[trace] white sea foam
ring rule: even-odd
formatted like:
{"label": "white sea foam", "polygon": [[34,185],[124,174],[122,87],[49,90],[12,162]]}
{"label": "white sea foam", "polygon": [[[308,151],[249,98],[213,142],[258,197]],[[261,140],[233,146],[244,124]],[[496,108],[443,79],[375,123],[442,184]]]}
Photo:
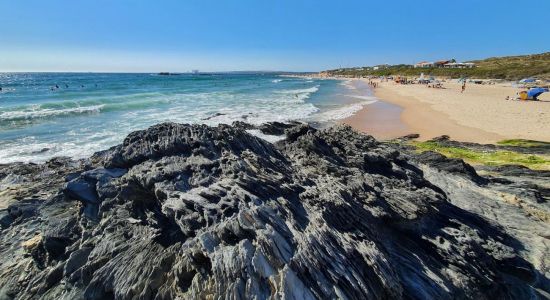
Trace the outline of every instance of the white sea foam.
{"label": "white sea foam", "polygon": [[11,121],[41,118],[45,118],[55,116],[60,116],[74,114],[80,114],[99,113],[104,106],[105,105],[92,105],[94,106],[79,107],[60,109],[45,108],[33,107],[31,109],[14,111],[7,111],[0,113],[0,121]]}
{"label": "white sea foam", "polygon": [[247,132],[251,134],[267,141],[271,143],[274,143],[285,139],[285,137],[283,134],[282,136],[270,135],[263,134],[260,130],[246,130]]}
{"label": "white sea foam", "polygon": [[282,81],[282,79],[281,79],[275,79],[270,82],[277,83]]}
{"label": "white sea foam", "polygon": [[244,105],[239,105],[222,109],[217,112],[222,114],[206,120],[197,120],[198,123],[205,123],[211,125],[216,125],[221,123],[226,124],[230,124],[236,121],[245,121],[245,122],[258,125],[267,122],[277,121],[282,122],[300,119],[304,119],[319,111],[319,109],[310,103],[297,105],[290,103],[284,103],[278,102],[278,107],[252,107]]}
{"label": "white sea foam", "polygon": [[318,91],[320,86],[318,85],[312,87],[303,89],[299,89],[281,90],[276,92],[276,93],[283,94],[301,94],[305,93],[309,94],[314,93]]}
{"label": "white sea foam", "polygon": [[354,90],[357,88],[353,85],[352,86],[352,81],[348,80],[345,81],[343,81],[339,84],[342,86],[344,86],[349,89]]}
{"label": "white sea foam", "polygon": [[377,102],[376,98],[371,100],[367,100],[360,102],[347,105],[326,111],[318,114],[314,116],[314,119],[318,121],[325,122],[339,120],[347,118],[353,115],[357,112],[361,110],[365,106]]}
{"label": "white sea foam", "polygon": [[[43,162],[53,157],[66,156],[77,159],[88,157],[97,151],[106,149],[121,142],[121,133],[119,129],[115,128],[110,128],[97,133],[69,133],[64,137],[62,141],[43,142],[34,137],[26,137],[7,143],[0,143],[0,163],[23,162]],[[72,139],[66,138],[72,135]]]}
{"label": "white sea foam", "polygon": [[[371,101],[372,103],[375,102],[379,99],[373,96],[369,96],[353,95],[348,95],[346,96],[350,97],[363,100]],[[367,103],[367,104],[371,104],[371,103]]]}

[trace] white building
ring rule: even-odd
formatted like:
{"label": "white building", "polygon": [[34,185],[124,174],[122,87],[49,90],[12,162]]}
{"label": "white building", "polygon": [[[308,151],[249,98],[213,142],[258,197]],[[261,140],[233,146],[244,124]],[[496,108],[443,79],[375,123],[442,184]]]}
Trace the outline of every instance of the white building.
{"label": "white building", "polygon": [[433,67],[434,65],[434,63],[432,62],[423,61],[418,63],[417,63],[413,66],[416,68],[422,68]]}
{"label": "white building", "polygon": [[444,68],[471,68],[475,67],[475,64],[473,63],[448,63],[444,65]]}

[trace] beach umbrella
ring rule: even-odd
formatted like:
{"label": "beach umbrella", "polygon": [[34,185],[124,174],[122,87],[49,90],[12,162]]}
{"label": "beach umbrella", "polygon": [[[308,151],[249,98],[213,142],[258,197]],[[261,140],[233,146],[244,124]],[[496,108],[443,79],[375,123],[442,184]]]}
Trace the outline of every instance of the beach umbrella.
{"label": "beach umbrella", "polygon": [[533,99],[534,99],[544,92],[548,92],[550,90],[547,88],[532,88],[528,90],[527,93],[528,98]]}
{"label": "beach umbrella", "polygon": [[519,81],[521,83],[532,83],[536,81],[534,78],[525,78]]}

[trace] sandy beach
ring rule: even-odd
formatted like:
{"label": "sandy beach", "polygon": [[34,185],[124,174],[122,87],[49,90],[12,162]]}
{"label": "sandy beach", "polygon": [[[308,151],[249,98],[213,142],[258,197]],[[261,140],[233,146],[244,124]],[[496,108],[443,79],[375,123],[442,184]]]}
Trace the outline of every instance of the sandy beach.
{"label": "sandy beach", "polygon": [[461,84],[454,82],[443,82],[443,89],[429,88],[421,84],[402,85],[391,82],[378,82],[378,86],[375,90],[375,95],[383,101],[399,107],[401,111],[399,118],[386,117],[383,121],[390,126],[379,126],[374,115],[383,112],[371,105],[365,106],[361,111],[342,121],[359,130],[373,135],[378,138],[385,139],[398,137],[410,133],[419,133],[421,141],[442,135],[448,135],[454,140],[484,143],[492,143],[505,139],[513,139],[518,138],[545,141],[550,141],[550,93],[545,93],[538,98],[542,101],[513,101],[505,100],[506,96],[514,96],[519,89],[513,87],[509,84],[491,85],[484,85],[468,84],[464,93],[460,92]]}

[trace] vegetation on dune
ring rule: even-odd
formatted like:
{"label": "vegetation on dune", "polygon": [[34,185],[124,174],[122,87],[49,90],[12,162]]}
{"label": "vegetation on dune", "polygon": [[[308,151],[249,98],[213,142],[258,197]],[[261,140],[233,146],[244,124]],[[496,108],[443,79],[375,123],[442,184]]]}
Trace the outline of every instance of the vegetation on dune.
{"label": "vegetation on dune", "polygon": [[488,59],[471,61],[477,65],[473,68],[415,68],[411,65],[403,65],[383,66],[376,70],[369,67],[359,68],[347,68],[327,71],[330,75],[361,76],[387,76],[391,75],[412,76],[420,76],[421,72],[426,75],[450,77],[455,78],[467,77],[472,78],[487,78],[513,80],[517,80],[528,77],[536,77],[544,79],[550,79],[550,52],[530,55],[486,58]]}
{"label": "vegetation on dune", "polygon": [[[421,152],[428,151],[434,151],[442,154],[448,157],[455,158],[459,158],[471,164],[479,164],[492,166],[507,165],[522,165],[531,169],[538,170],[550,170],[550,156],[521,153],[513,151],[505,150],[484,151],[476,150],[460,147],[454,147],[442,144],[435,141],[417,142],[416,141],[411,144],[416,147],[417,151]],[[537,141],[515,140],[508,140],[503,142],[515,144],[517,146],[523,146],[522,143],[532,143]]]}

